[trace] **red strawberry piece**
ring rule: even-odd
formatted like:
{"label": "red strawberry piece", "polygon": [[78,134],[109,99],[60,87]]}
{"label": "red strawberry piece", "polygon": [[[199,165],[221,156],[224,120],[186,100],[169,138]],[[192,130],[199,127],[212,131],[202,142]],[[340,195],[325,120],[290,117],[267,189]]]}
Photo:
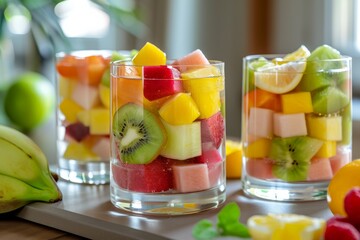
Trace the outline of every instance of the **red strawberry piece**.
{"label": "red strawberry piece", "polygon": [[352,224],[345,222],[340,221],[333,219],[327,223],[324,235],[324,240],[360,240],[360,234]]}
{"label": "red strawberry piece", "polygon": [[164,97],[169,96],[182,91],[182,83],[179,77],[180,74],[177,69],[173,68],[169,66],[144,66],[144,97],[151,101]]}
{"label": "red strawberry piece", "polygon": [[201,139],[202,143],[211,142],[212,142],[215,147],[218,149],[221,144],[223,140],[224,136],[225,122],[221,112],[217,112],[217,113],[210,117],[206,119],[202,119],[201,122]]}
{"label": "red strawberry piece", "polygon": [[79,142],[84,139],[88,134],[89,136],[90,131],[89,127],[79,122],[75,122],[77,123],[73,123],[67,126],[66,127],[66,135],[69,136]]}
{"label": "red strawberry piece", "polygon": [[345,211],[347,214],[348,218],[353,225],[356,226],[360,226],[360,187],[354,187],[347,193],[344,199],[344,207]]}
{"label": "red strawberry piece", "polygon": [[129,164],[123,163],[119,160],[119,165],[112,165],[112,172],[114,180],[120,188],[126,189],[130,191],[142,192],[146,193],[167,191],[172,188],[173,184],[172,177],[172,171],[169,160],[159,157],[148,164]]}

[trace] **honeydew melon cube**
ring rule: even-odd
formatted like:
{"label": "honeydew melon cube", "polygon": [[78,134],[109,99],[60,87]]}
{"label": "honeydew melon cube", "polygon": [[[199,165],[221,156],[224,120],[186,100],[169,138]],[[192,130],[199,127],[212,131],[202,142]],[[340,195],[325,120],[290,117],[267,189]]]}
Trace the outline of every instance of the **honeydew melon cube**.
{"label": "honeydew melon cube", "polygon": [[305,115],[304,113],[285,114],[283,113],[274,113],[273,117],[274,129],[274,135],[284,138],[296,136],[303,136],[307,135],[307,129]]}
{"label": "honeydew melon cube", "polygon": [[315,155],[314,157],[319,158],[329,158],[336,155],[336,148],[337,146],[336,141],[324,141],[323,144],[319,150]]}
{"label": "honeydew melon cube", "polygon": [[102,137],[93,145],[91,150],[98,156],[99,156],[101,160],[109,160],[110,158],[110,139],[107,137]]}
{"label": "honeydew melon cube", "polygon": [[250,108],[250,111],[248,125],[248,133],[254,136],[266,138],[272,138],[273,134],[273,116],[274,112],[271,110],[263,108]]}
{"label": "honeydew melon cube", "polygon": [[289,114],[296,113],[308,113],[313,112],[313,110],[311,98],[311,93],[309,92],[299,92],[295,93],[285,94],[281,95],[281,97],[282,109],[283,113]]}
{"label": "honeydew melon cube", "polygon": [[306,116],[306,118],[308,129],[309,136],[323,140],[332,141],[341,141],[342,139],[342,117],[340,116],[326,116],[320,117],[310,114]]}
{"label": "honeydew melon cube", "polygon": [[269,156],[269,154],[271,146],[271,140],[269,139],[261,138],[249,144],[248,146],[244,147],[244,155],[248,158],[264,158]]}
{"label": "honeydew melon cube", "polygon": [[68,98],[66,98],[62,100],[59,106],[59,108],[62,113],[65,117],[66,122],[71,123],[73,123],[77,121],[77,115],[81,110],[82,112],[83,108],[75,102],[72,100]]}
{"label": "honeydew melon cube", "polygon": [[181,192],[192,192],[204,190],[209,188],[210,186],[209,178],[208,173],[208,167],[206,163],[199,163],[195,164],[173,165],[174,188],[178,191]]}
{"label": "honeydew melon cube", "polygon": [[73,142],[69,143],[64,153],[63,158],[67,159],[80,160],[85,161],[100,160],[100,158],[93,152],[91,150],[88,146],[83,143],[79,142]]}
{"label": "honeydew melon cube", "polygon": [[201,155],[201,149],[202,151],[201,142],[201,125],[199,121],[196,121],[190,124],[178,125],[172,125],[162,120],[164,126],[167,134],[167,141],[165,145],[161,151],[160,155],[173,159],[180,160],[184,160]]}
{"label": "honeydew melon cube", "polygon": [[91,109],[90,112],[90,134],[97,135],[108,135],[110,132],[110,114],[108,109],[102,108],[98,108],[100,109]]}
{"label": "honeydew melon cube", "polygon": [[311,160],[311,163],[309,167],[307,180],[309,181],[313,181],[330,180],[333,176],[332,168],[331,167],[330,160],[327,158],[315,158]]}
{"label": "honeydew melon cube", "polygon": [[85,109],[90,109],[100,104],[100,98],[99,94],[98,87],[94,87],[86,84],[80,84],[80,83],[75,86],[73,91],[72,94],[72,98],[77,104],[81,106]]}
{"label": "honeydew melon cube", "polygon": [[145,66],[154,65],[152,66],[161,65],[165,65],[166,63],[166,54],[153,44],[149,42],[147,42],[139,51],[134,57],[133,59],[133,63],[134,65]]}
{"label": "honeydew melon cube", "polygon": [[159,111],[160,116],[167,122],[174,125],[178,125],[189,124],[191,123],[200,116],[199,110],[196,104],[190,95],[186,93],[179,93],[172,97],[167,101],[163,104]]}

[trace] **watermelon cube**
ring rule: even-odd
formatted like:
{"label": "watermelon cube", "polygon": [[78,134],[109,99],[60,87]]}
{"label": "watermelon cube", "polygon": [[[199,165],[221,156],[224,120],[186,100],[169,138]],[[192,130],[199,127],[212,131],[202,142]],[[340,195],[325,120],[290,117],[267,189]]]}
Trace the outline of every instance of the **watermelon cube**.
{"label": "watermelon cube", "polygon": [[338,146],[336,155],[332,157],[330,157],[330,162],[333,174],[334,174],[342,167],[351,161],[351,151],[349,148],[343,147],[339,147]]}
{"label": "watermelon cube", "polygon": [[330,180],[333,176],[332,168],[331,167],[330,160],[327,158],[315,158],[311,160],[311,163],[308,172],[308,176],[307,180],[309,181],[313,181]]}
{"label": "watermelon cube", "polygon": [[305,114],[303,113],[286,114],[280,113],[274,113],[273,118],[274,130],[274,135],[284,138],[296,136],[303,136],[307,135],[307,129],[305,117]]}
{"label": "watermelon cube", "polygon": [[207,144],[203,144],[202,147],[202,152],[201,156],[195,157],[195,161],[199,163],[206,163],[208,167],[209,179],[210,186],[216,186],[221,179],[223,171],[223,159],[221,155],[217,149],[213,147],[206,147]]}
{"label": "watermelon cube", "polygon": [[181,72],[185,71],[192,68],[190,65],[204,65],[209,64],[209,61],[200,49],[197,49],[192,52],[174,61],[173,65],[181,65],[183,66],[178,66]]}
{"label": "watermelon cube", "polygon": [[173,184],[172,175],[172,171],[169,160],[161,157],[159,157],[148,164],[132,164],[122,163],[120,160],[118,165],[112,164],[112,175],[115,182],[119,187],[127,190],[132,191],[147,193],[151,193],[167,191],[172,188]]}
{"label": "watermelon cube", "polygon": [[263,159],[249,158],[246,163],[246,171],[248,175],[252,177],[266,180],[267,179],[273,179],[274,177],[272,169],[273,167],[273,162],[269,159]]}
{"label": "watermelon cube", "polygon": [[201,122],[201,142],[204,143],[211,142],[215,148],[219,148],[224,138],[224,136],[225,122],[221,112],[217,112],[217,113],[210,117],[206,119],[202,119]]}
{"label": "watermelon cube", "polygon": [[182,81],[178,80],[178,74],[176,69],[169,66],[144,66],[144,97],[151,101],[158,99],[175,94],[182,91]]}
{"label": "watermelon cube", "polygon": [[192,192],[205,190],[209,188],[210,186],[208,168],[207,164],[203,163],[196,164],[176,165],[173,165],[174,188],[180,192]]}

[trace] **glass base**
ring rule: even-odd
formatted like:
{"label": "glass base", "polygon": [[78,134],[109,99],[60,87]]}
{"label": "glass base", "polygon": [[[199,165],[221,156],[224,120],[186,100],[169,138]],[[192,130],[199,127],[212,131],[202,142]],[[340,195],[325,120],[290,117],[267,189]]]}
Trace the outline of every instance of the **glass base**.
{"label": "glass base", "polygon": [[59,177],[67,181],[74,182],[72,183],[93,184],[98,185],[102,184],[106,184],[110,182],[110,162],[98,161],[83,161],[64,159],[60,158],[59,162],[58,171]]}
{"label": "glass base", "polygon": [[159,216],[162,215],[181,215],[192,214],[211,209],[216,208],[222,204],[226,200],[225,184],[219,186],[205,191],[190,193],[145,193],[129,192],[117,187],[117,184],[111,184],[111,202],[115,207],[134,213]]}
{"label": "glass base", "polygon": [[268,200],[281,201],[307,201],[322,200],[326,199],[327,193],[327,188],[330,181],[304,182],[291,183],[276,181],[262,180],[250,177],[251,176],[245,176],[242,180],[243,187],[243,191],[248,195]]}

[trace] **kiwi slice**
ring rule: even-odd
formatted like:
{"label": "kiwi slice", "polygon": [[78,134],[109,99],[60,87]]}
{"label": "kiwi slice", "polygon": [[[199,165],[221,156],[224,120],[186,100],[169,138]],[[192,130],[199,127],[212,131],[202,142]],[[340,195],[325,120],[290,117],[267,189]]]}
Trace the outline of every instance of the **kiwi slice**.
{"label": "kiwi slice", "polygon": [[166,141],[166,132],[161,122],[156,115],[139,105],[132,103],[128,103],[119,108],[114,115],[113,119],[112,128],[120,160],[123,162],[134,164],[147,164],[154,160],[158,155]]}
{"label": "kiwi slice", "polygon": [[348,105],[350,100],[346,94],[339,89],[335,87],[330,86],[315,91],[311,93],[312,97],[313,110],[315,113],[324,114],[329,114],[338,112]]}
{"label": "kiwi slice", "polygon": [[311,159],[321,147],[323,143],[322,141],[317,139],[304,136],[296,136],[298,137],[281,138],[277,137],[272,140],[269,157],[274,161],[273,174],[280,179],[291,182],[296,181],[304,181],[307,179],[308,169],[310,165],[310,161]]}

